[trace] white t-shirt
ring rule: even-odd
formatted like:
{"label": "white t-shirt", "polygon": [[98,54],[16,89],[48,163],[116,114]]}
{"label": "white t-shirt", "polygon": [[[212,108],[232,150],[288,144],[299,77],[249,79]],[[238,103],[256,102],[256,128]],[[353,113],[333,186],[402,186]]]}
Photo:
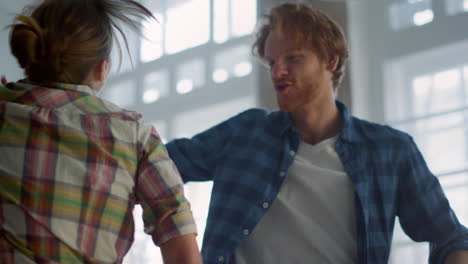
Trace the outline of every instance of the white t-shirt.
{"label": "white t-shirt", "polygon": [[337,264],[356,263],[357,259],[354,193],[353,185],[349,177],[344,171],[343,167],[334,147],[337,136],[312,145],[301,142],[297,154],[277,197],[269,209],[250,235],[235,252],[236,264],[259,264],[330,263]]}

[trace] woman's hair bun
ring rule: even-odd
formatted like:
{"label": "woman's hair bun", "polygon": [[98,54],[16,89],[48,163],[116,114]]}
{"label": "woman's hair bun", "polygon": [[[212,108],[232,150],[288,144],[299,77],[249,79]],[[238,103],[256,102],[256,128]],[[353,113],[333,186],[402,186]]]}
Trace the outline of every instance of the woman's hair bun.
{"label": "woman's hair bun", "polygon": [[39,63],[43,52],[44,46],[44,32],[35,20],[31,17],[23,15],[20,15],[15,18],[15,21],[21,22],[11,25],[12,29],[10,35],[10,45],[12,54],[16,57],[21,67],[26,70],[35,64]]}

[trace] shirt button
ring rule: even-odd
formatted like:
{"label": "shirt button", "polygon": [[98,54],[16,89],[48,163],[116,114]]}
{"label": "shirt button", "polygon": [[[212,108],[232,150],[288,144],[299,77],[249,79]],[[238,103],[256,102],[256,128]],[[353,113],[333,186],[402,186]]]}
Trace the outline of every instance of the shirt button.
{"label": "shirt button", "polygon": [[290,153],[291,156],[294,156],[295,155],[295,151],[291,150]]}
{"label": "shirt button", "polygon": [[270,205],[266,202],[264,203],[263,203],[262,207],[263,205],[263,208],[267,209],[269,206]]}
{"label": "shirt button", "polygon": [[224,261],[224,257],[223,256],[219,256],[218,260],[219,262],[223,262]]}
{"label": "shirt button", "polygon": [[244,229],[243,232],[243,234],[247,236],[249,234],[249,230],[248,229]]}
{"label": "shirt button", "polygon": [[282,177],[286,176],[285,175],[285,172],[281,171],[279,175]]}

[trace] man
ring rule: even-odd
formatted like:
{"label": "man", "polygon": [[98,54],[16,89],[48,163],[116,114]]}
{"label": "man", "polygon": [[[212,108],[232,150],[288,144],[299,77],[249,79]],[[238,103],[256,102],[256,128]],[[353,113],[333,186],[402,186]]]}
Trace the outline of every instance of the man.
{"label": "man", "polygon": [[190,139],[178,139],[167,144],[168,152],[180,171],[184,181],[214,181],[213,190],[202,250],[205,263],[269,263],[388,263],[394,223],[397,215],[407,234],[416,241],[429,241],[431,245],[430,263],[468,263],[468,230],[459,223],[448,202],[437,179],[428,169],[412,138],[406,134],[389,127],[361,120],[351,116],[343,104],[335,100],[336,90],[340,83],[348,53],[344,36],[339,27],[325,15],[303,4],[288,4],[274,7],[257,36],[254,50],[269,66],[280,111],[269,113],[259,109],[248,110]]}

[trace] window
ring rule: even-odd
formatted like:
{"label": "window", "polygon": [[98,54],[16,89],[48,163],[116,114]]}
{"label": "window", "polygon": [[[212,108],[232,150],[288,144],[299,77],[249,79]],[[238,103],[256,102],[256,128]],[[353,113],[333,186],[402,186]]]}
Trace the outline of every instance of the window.
{"label": "window", "polygon": [[[213,0],[213,7],[210,6],[210,0],[159,0],[155,1],[151,0],[144,0],[142,3],[151,9],[158,21],[145,21],[143,24],[143,32],[146,37],[141,43],[141,58],[143,62],[146,62],[160,58],[164,54],[172,54],[207,43],[210,39],[210,27],[212,24],[213,30],[212,38],[215,43],[223,43],[233,38],[240,37],[250,34],[254,29],[256,22],[257,2],[250,0]],[[213,9],[213,23],[210,23],[210,17],[211,9]]]}
{"label": "window", "polygon": [[158,21],[148,21],[143,24],[144,33],[146,38],[141,43],[141,57],[143,62],[147,62],[159,58],[165,54],[173,54],[208,42],[210,38],[210,0],[159,0],[155,1],[151,0],[144,0],[141,2],[153,12]]}
{"label": "window", "polygon": [[252,32],[256,23],[256,1],[248,0],[214,0],[214,41],[217,43],[222,43],[233,37],[238,37],[249,34]]}
{"label": "window", "polygon": [[456,15],[460,13],[467,12],[468,12],[468,0],[446,0],[446,8],[447,14],[452,15]]}
{"label": "window", "polygon": [[193,47],[206,43],[210,38],[210,0],[180,0],[176,1],[172,0],[170,1],[166,1],[167,8],[166,13],[167,22],[165,24],[165,50],[169,55]]}
{"label": "window", "polygon": [[255,102],[251,96],[246,97],[201,108],[188,112],[180,113],[174,120],[174,129],[175,138],[189,137],[227,119],[244,110],[255,106]]}
{"label": "window", "polygon": [[163,98],[169,95],[169,82],[168,78],[169,73],[165,70],[161,70],[163,71],[158,71],[149,73],[144,77],[143,84],[144,89],[142,97],[142,101],[147,104],[152,103],[156,101],[161,98]]}
{"label": "window", "polygon": [[178,94],[184,94],[190,92],[194,89],[202,87],[205,83],[205,65],[202,59],[194,59],[184,63],[178,67],[176,79],[177,79],[176,90]]}
{"label": "window", "polygon": [[111,53],[110,63],[111,67],[110,73],[110,77],[114,77],[122,75],[126,73],[131,72],[136,65],[138,61],[138,46],[140,41],[138,35],[126,27],[122,27],[123,33],[125,34],[128,46],[128,51],[126,48],[124,38],[120,34],[116,34],[116,36],[120,44],[121,45],[114,45],[113,49]]}
{"label": "window", "polygon": [[124,80],[123,82],[117,83],[105,88],[102,93],[102,97],[106,98],[110,101],[124,108],[132,106],[136,102],[135,83],[130,80]]}
{"label": "window", "polygon": [[164,31],[165,18],[162,14],[162,0],[155,0],[151,1],[147,0],[142,2],[153,14],[157,20],[157,21],[152,20],[148,21],[147,20],[142,23],[142,33],[144,37],[140,43],[140,58],[142,62],[148,62],[159,58],[163,55],[164,45],[163,41]]}
{"label": "window", "polygon": [[389,13],[390,25],[393,30],[397,31],[413,26],[421,26],[428,23],[432,21],[434,16],[431,5],[431,0],[393,0],[389,5]]}
{"label": "window", "polygon": [[216,54],[214,60],[214,64],[213,81],[217,83],[221,83],[226,81],[231,78],[238,77],[242,77],[247,75],[251,73],[252,69],[252,65],[250,61],[250,47],[246,44],[242,45],[227,49],[222,50]]}

